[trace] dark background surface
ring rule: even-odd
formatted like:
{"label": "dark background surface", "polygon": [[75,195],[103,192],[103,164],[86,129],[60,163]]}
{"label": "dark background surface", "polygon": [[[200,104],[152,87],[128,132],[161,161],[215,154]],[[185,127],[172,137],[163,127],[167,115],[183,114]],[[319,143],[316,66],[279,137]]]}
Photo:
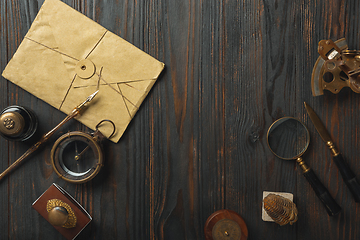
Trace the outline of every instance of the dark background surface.
{"label": "dark background surface", "polygon": [[[298,1],[258,0],[253,1],[217,0],[150,0],[146,1],[116,0],[65,0],[65,2],[113,32],[166,64],[166,68],[118,143],[105,142],[106,163],[100,174],[89,183],[78,185],[68,183],[58,178],[50,164],[50,150],[55,140],[65,132],[72,130],[89,130],[74,120],[62,128],[45,147],[0,183],[0,239],[64,239],[61,235],[32,208],[31,204],[54,182],[63,187],[89,211],[94,220],[77,239],[204,239],[203,229],[206,220],[213,212],[224,208],[238,212],[246,222],[249,232],[249,239],[360,239],[360,204],[355,203],[331,158],[331,154],[316,132],[303,107],[303,101],[309,102],[324,122],[338,147],[356,174],[360,175],[359,148],[359,111],[360,95],[346,88],[336,95],[326,92],[324,96],[313,97],[311,93],[311,76],[313,65],[318,57],[317,46],[319,40],[346,38],[350,49],[359,49],[360,1],[352,0],[336,1],[320,0]],[[284,116],[292,116],[300,119],[309,127],[311,142],[304,159],[342,207],[342,211],[337,217],[329,217],[295,162],[278,160],[269,150],[266,141],[266,131],[273,121]],[[0,7],[0,71],[4,69],[24,37],[43,2],[42,0],[0,0]],[[16,104],[33,109],[39,118],[39,134],[43,134],[55,126],[66,115],[2,78],[0,82],[0,109]],[[293,225],[281,227],[274,223],[263,222],[261,218],[262,191],[292,192],[299,211],[299,221]],[[27,143],[10,142],[0,137],[0,169],[4,169],[18,158],[36,139]]]}

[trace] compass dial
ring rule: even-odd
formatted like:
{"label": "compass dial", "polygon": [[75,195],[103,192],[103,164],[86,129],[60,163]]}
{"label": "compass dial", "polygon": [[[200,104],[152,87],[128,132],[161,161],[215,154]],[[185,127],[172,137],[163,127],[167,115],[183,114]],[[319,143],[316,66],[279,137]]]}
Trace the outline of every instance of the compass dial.
{"label": "compass dial", "polygon": [[56,173],[62,178],[67,181],[75,183],[82,183],[91,180],[99,172],[103,162],[102,150],[99,144],[91,135],[81,132],[70,132],[60,137],[55,143],[51,152],[51,162]]}

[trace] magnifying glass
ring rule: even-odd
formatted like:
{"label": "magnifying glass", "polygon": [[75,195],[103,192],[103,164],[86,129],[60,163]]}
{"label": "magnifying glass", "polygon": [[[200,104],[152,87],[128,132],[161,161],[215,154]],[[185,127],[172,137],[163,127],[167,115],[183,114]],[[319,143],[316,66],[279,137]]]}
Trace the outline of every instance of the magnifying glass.
{"label": "magnifying glass", "polygon": [[310,139],[309,131],[303,123],[297,119],[290,117],[284,117],[274,122],[269,128],[267,135],[267,140],[270,150],[279,158],[285,160],[296,160],[303,171],[303,174],[323,204],[329,215],[333,216],[337,214],[341,211],[341,207],[337,204],[328,191],[320,181],[312,170],[306,165],[301,156],[305,153],[309,145]]}

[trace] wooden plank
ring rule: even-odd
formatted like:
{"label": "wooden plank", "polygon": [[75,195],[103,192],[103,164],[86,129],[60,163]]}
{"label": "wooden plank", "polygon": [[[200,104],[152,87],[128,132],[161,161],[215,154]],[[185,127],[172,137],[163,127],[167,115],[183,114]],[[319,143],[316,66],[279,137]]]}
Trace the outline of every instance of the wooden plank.
{"label": "wooden plank", "polygon": [[[205,8],[209,7],[213,4],[209,2],[187,1],[189,2],[162,1],[160,7],[162,11],[160,18],[164,18],[160,26],[162,30],[158,37],[161,43],[163,57],[161,56],[167,67],[159,83],[154,87],[153,94],[157,97],[149,100],[153,105],[151,112],[152,117],[150,124],[152,130],[151,151],[151,199],[154,210],[152,237],[156,239],[198,239],[203,237],[203,226],[208,216],[221,200],[217,191],[222,188],[221,179],[222,164],[221,157],[221,137],[217,138],[215,134],[223,134],[216,128],[222,116],[217,114],[222,107],[218,85],[220,80],[212,77],[213,73],[218,73],[216,68],[212,73],[210,67],[214,61],[210,56],[210,44],[203,45],[203,40],[212,37],[214,33],[209,29],[213,16],[217,16],[219,9],[213,8],[214,14],[201,15]],[[206,119],[206,125],[199,124]],[[201,59],[202,53],[207,57]],[[209,127],[211,131],[203,132]],[[210,193],[214,197],[208,197]],[[211,175],[212,180],[208,181]]]}
{"label": "wooden plank", "polygon": [[[214,47],[222,48],[221,41],[221,18],[222,10],[221,3],[215,1],[197,2],[199,1],[179,2],[163,1],[164,14],[167,18],[162,32],[165,49],[165,62],[168,66],[163,77],[165,86],[160,87],[162,92],[160,96],[161,113],[166,112],[165,116],[159,116],[160,121],[155,121],[154,128],[154,140],[159,136],[165,146],[157,146],[154,151],[160,147],[163,152],[153,160],[162,159],[161,172],[162,177],[155,180],[162,191],[160,195],[154,195],[154,199],[161,199],[162,215],[156,221],[155,229],[159,229],[154,236],[160,239],[198,239],[203,237],[203,228],[207,217],[214,211],[224,206],[223,169],[223,104],[222,93],[223,89],[222,68],[222,53],[217,51],[211,52]],[[154,162],[155,171],[159,163]],[[165,183],[160,181],[165,177]],[[166,126],[166,130],[161,126]]]}
{"label": "wooden plank", "polygon": [[[294,116],[296,107],[296,82],[290,81],[294,73],[295,62],[291,47],[287,42],[293,40],[292,13],[293,4],[268,1],[253,1],[252,3],[238,2],[229,2],[224,5],[225,13],[225,34],[227,40],[225,50],[225,119],[226,145],[225,149],[226,177],[226,208],[238,212],[244,219],[247,224],[249,232],[249,239],[263,239],[268,238],[277,226],[272,223],[263,223],[261,216],[261,206],[263,191],[288,192],[294,193],[297,179],[294,170],[295,163],[276,159],[268,149],[266,141],[267,129],[275,119],[285,116]],[[296,228],[287,227],[276,232],[276,237],[280,239],[286,239],[296,235]]]}

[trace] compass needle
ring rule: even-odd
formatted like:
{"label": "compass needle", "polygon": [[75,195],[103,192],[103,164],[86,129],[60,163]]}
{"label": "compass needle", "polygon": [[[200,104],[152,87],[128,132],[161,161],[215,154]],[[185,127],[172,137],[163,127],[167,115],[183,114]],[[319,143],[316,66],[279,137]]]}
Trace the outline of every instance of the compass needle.
{"label": "compass needle", "polygon": [[81,153],[77,155],[78,159],[80,159],[80,158],[89,148],[89,146],[87,146]]}
{"label": "compass needle", "polygon": [[76,161],[79,160],[80,157],[79,157],[77,145],[75,142],[75,157],[74,158]]}

